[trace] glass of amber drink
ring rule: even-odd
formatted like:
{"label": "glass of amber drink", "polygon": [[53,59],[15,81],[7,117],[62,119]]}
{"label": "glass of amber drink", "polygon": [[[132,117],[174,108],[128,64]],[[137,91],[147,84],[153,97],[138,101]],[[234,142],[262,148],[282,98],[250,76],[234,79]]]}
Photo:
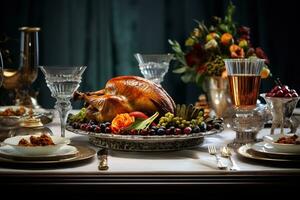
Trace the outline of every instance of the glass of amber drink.
{"label": "glass of amber drink", "polygon": [[233,104],[238,108],[245,109],[251,109],[255,107],[259,93],[260,82],[261,78],[260,73],[264,64],[264,59],[225,59],[225,63],[228,75],[229,82],[230,88],[230,93]]}
{"label": "glass of amber drink", "polygon": [[256,141],[256,136],[259,130],[261,130],[267,117],[266,112],[266,108],[256,103],[259,95],[260,82],[261,78],[260,73],[264,65],[264,59],[252,58],[247,59],[226,59],[224,60],[226,68],[228,75],[230,94],[233,106],[230,113],[229,120],[229,124],[233,130],[235,130],[237,134],[235,140],[228,146],[238,147],[244,144],[254,142]]}

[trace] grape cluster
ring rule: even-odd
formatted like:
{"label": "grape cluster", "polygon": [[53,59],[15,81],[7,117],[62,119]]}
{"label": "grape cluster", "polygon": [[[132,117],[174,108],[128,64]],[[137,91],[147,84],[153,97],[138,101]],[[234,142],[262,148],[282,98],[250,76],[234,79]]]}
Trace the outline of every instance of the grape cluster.
{"label": "grape cluster", "polygon": [[268,97],[285,97],[289,98],[293,97],[297,97],[299,96],[297,92],[293,89],[291,89],[286,85],[284,85],[280,86],[278,85],[274,87],[270,92],[265,95]]}
{"label": "grape cluster", "polygon": [[88,122],[81,123],[79,122],[74,122],[70,124],[74,129],[79,129],[90,132],[103,133],[111,133],[111,126],[110,128],[111,123],[110,122],[98,123],[95,121],[91,120]]}
{"label": "grape cluster", "polygon": [[167,113],[162,117],[160,119],[158,125],[159,128],[160,126],[168,128],[173,126],[176,128],[182,128],[189,127],[193,128],[196,126],[201,126],[201,125],[203,121],[203,111],[200,111],[196,119],[187,120],[182,117],[174,116],[175,115],[169,112]]}

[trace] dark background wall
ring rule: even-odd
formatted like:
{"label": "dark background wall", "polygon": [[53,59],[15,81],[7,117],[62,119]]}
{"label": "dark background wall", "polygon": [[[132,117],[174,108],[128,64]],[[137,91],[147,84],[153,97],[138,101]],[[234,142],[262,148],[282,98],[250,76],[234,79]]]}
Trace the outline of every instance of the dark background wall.
{"label": "dark background wall", "polygon": [[[141,75],[133,55],[137,52],[146,53],[162,53],[171,52],[167,39],[175,39],[183,44],[187,37],[196,25],[193,19],[204,20],[208,23],[214,15],[223,17],[228,1],[222,0],[118,0],[2,0],[0,5],[1,9],[0,16],[0,34],[5,34],[14,39],[9,45],[15,56],[15,63],[5,67],[18,67],[18,51],[20,47],[19,40],[20,34],[17,29],[22,26],[41,26],[40,39],[40,65],[47,65],[74,65],[83,64],[89,66],[84,75],[81,90],[97,90],[103,87],[106,81],[114,76],[128,74]],[[234,0],[233,2],[236,6],[235,20],[240,24],[251,27],[252,32],[251,36],[254,46],[260,46],[265,50],[271,61],[270,67],[274,77],[280,77],[284,83],[300,92],[299,59],[299,35],[297,31],[299,23],[299,12],[297,8],[297,1],[289,0],[282,1],[260,0]],[[171,73],[172,66],[165,79],[163,85],[178,103],[194,103],[200,91],[195,85],[182,83],[178,75]],[[53,107],[54,100],[50,96],[41,73],[33,86],[40,91],[38,100],[42,106],[48,108]],[[269,90],[274,83],[270,80],[263,80],[261,88],[262,92]]]}

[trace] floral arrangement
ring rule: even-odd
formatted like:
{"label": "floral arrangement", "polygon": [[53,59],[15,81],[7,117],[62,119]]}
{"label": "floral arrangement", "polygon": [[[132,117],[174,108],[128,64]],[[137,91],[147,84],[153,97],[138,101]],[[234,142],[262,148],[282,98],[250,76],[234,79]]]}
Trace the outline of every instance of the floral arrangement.
{"label": "floral arrangement", "polygon": [[176,41],[168,40],[174,52],[175,61],[176,59],[180,65],[172,72],[180,74],[182,81],[186,83],[190,82],[194,82],[198,85],[201,86],[205,77],[214,76],[219,76],[226,77],[227,75],[223,59],[228,58],[245,58],[256,57],[265,59],[266,66],[263,68],[261,75],[263,79],[270,75],[270,71],[268,68],[269,61],[262,48],[254,48],[251,43],[250,38],[250,28],[243,26],[237,27],[237,26],[232,17],[235,9],[235,6],[230,2],[225,15],[224,19],[217,17],[213,17],[214,23],[209,28],[202,22],[197,21],[198,26],[195,28],[185,42],[185,51],[183,51],[179,43]]}

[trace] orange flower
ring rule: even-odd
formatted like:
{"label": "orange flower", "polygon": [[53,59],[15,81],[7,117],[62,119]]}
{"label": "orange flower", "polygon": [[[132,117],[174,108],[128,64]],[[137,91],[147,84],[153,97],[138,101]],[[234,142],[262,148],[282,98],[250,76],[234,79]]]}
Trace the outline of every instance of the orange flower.
{"label": "orange flower", "polygon": [[233,44],[234,45],[231,45],[229,49],[231,54],[231,57],[234,58],[244,58],[245,55],[244,52],[243,48],[242,48],[237,45]]}
{"label": "orange flower", "polygon": [[225,46],[227,46],[233,43],[233,36],[229,33],[224,33],[221,37],[221,43]]}
{"label": "orange flower", "polygon": [[134,117],[129,115],[128,113],[123,113],[125,114],[119,114],[112,120],[111,127],[113,133],[119,133],[121,130],[126,128],[130,126],[135,122],[135,118]]}

